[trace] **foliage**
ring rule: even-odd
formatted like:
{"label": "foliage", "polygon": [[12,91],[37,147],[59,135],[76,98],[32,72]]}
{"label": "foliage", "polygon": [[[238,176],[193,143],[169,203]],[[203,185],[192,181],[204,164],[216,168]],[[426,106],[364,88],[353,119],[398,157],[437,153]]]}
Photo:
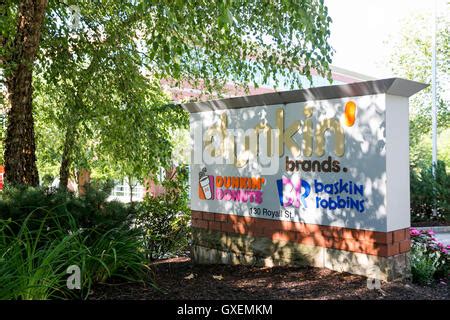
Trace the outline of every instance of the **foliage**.
{"label": "foliage", "polygon": [[[214,89],[223,82],[230,81],[246,84],[253,80],[255,74],[274,79],[281,72],[300,85],[299,75],[294,75],[291,71],[300,69],[304,75],[311,76],[311,70],[315,69],[319,74],[326,75],[331,58],[331,49],[328,43],[330,18],[323,1],[309,0],[300,2],[292,1],[225,1],[221,2],[200,0],[184,2],[112,1],[101,2],[83,1],[68,1],[66,5],[59,2],[50,2],[40,51],[51,58],[53,53],[63,52],[70,59],[73,51],[82,60],[80,53],[89,52],[96,48],[108,47],[114,44],[119,52],[125,47],[128,51],[128,58],[137,61],[158,78],[169,78],[175,81],[184,80],[194,82],[201,80],[204,86]],[[77,5],[77,16],[73,15],[70,5]],[[48,48],[58,48],[49,53]],[[62,63],[60,71],[66,67]]]}
{"label": "foliage", "polygon": [[[430,28],[431,14],[427,13],[422,13],[410,17],[403,21],[402,31],[397,38],[392,39],[394,48],[388,63],[393,73],[397,76],[425,83],[431,84],[431,50],[432,28]],[[447,168],[450,168],[450,149],[445,147],[450,126],[450,112],[449,89],[448,84],[450,80],[450,66],[448,62],[450,50],[448,31],[450,27],[449,20],[442,16],[437,19],[437,73],[438,79],[437,88],[438,132],[440,136],[438,140],[438,156],[440,160],[444,160]],[[431,85],[410,98],[410,142],[411,164],[415,167],[431,164]]]}
{"label": "foliage", "polygon": [[111,278],[120,278],[129,281],[136,281],[144,278],[147,270],[142,241],[142,230],[122,227],[109,228],[106,232],[95,227],[87,230],[84,240],[86,251],[80,262],[81,270],[88,270],[84,274],[84,288],[90,288],[94,283],[104,282]]}
{"label": "foliage", "polygon": [[[160,81],[175,86],[188,83],[207,92],[219,92],[224,83],[233,82],[244,87],[253,82],[257,85],[272,79],[283,82],[291,87],[300,87],[303,75],[312,80],[311,71],[315,70],[320,75],[329,77],[332,50],[328,43],[330,19],[326,7],[321,0],[289,1],[197,1],[193,2],[137,1],[50,1],[47,8],[33,80],[34,89],[38,167],[48,177],[56,177],[60,161],[63,171],[85,168],[93,169],[95,177],[121,178],[125,176],[140,178],[156,171],[159,166],[167,167],[172,145],[168,139],[171,130],[187,125],[187,115],[181,110],[166,106],[168,99],[160,88]],[[19,6],[17,2],[8,1],[1,7],[9,13],[2,20],[2,36],[9,41],[13,39]],[[10,66],[0,65],[5,70]]]}
{"label": "foliage", "polygon": [[411,227],[410,232],[412,242],[411,255],[411,271],[412,269],[413,280],[421,284],[428,284],[435,278],[439,278],[448,279],[450,270],[450,253],[449,255],[450,246],[445,247],[442,243],[437,242],[433,235],[435,234],[430,230],[418,230]]}
{"label": "foliage", "polygon": [[[45,299],[63,294],[61,291],[66,277],[65,270],[79,253],[75,250],[73,245],[76,241],[76,234],[67,234],[63,228],[48,230],[45,224],[46,218],[40,220],[38,228],[30,228],[29,221],[33,218],[31,213],[20,225],[9,220],[0,220],[0,299]],[[18,232],[12,231],[18,227]],[[17,225],[12,228],[13,223]]]}
{"label": "foliage", "polygon": [[[56,216],[63,216],[69,212],[73,217],[77,225],[82,228],[88,228],[95,227],[106,230],[124,225],[131,225],[131,209],[116,201],[107,202],[106,200],[110,193],[112,185],[111,183],[94,183],[86,188],[86,194],[82,197],[77,197],[72,193],[50,188],[15,187],[11,187],[7,185],[1,194],[0,209],[0,218],[5,220],[12,219],[12,221],[23,221],[32,211],[35,217],[44,217],[49,210]],[[63,227],[69,228],[68,224]]]}
{"label": "foliage", "polygon": [[187,247],[190,236],[190,232],[188,227],[188,223],[190,219],[190,211],[188,205],[187,189],[185,185],[187,181],[187,168],[179,167],[174,173],[163,182],[164,189],[164,193],[160,195],[154,196],[147,195],[141,203],[136,207],[137,213],[136,222],[145,232],[144,236],[147,253],[150,259],[165,258],[168,254],[176,254]]}
{"label": "foliage", "polygon": [[[446,170],[444,162],[439,161],[436,167],[435,177],[433,176],[432,169],[430,166],[418,168],[420,169],[411,168],[410,173],[411,203],[411,209],[412,221],[450,220],[450,175]],[[436,208],[436,215],[433,214],[433,208]]]}
{"label": "foliage", "polygon": [[[427,134],[420,134],[415,138],[416,142],[410,144],[410,165],[416,170],[420,168],[429,166],[432,162],[432,149],[431,132]],[[444,128],[440,129],[441,132],[437,135],[438,155],[438,160],[443,162],[445,164],[447,172],[450,173],[450,127],[445,129]]]}
{"label": "foliage", "polygon": [[[66,68],[63,74],[59,74],[57,62],[47,64],[35,81],[36,91],[36,127],[38,147],[38,163],[41,171],[54,177],[58,175],[61,158],[69,158],[69,169],[84,168],[92,169],[94,177],[120,178],[124,176],[142,177],[154,172],[162,165],[166,165],[170,157],[171,145],[167,138],[171,127],[185,126],[187,117],[184,113],[167,106],[168,98],[162,91],[156,81],[141,74],[139,66],[128,57],[126,49],[122,52],[104,46],[103,51],[97,49],[91,53],[84,53],[84,61],[65,61]],[[83,69],[83,65],[90,61],[89,67]],[[123,55],[121,59],[113,58],[118,54]],[[54,59],[67,59],[58,56]]]}
{"label": "foliage", "polygon": [[433,277],[437,269],[437,260],[424,253],[424,252],[421,248],[413,247],[411,251],[412,259],[411,264],[412,262],[412,271],[413,281],[423,285],[429,285],[433,281]]}
{"label": "foliage", "polygon": [[[76,198],[72,195],[62,191],[48,190],[37,188],[25,188],[15,189],[8,187],[2,195],[0,202],[0,297],[6,299],[37,299],[77,297],[87,297],[93,284],[113,278],[120,278],[128,280],[140,280],[145,275],[146,269],[141,230],[131,225],[130,209],[122,204],[105,202],[105,191],[92,188],[88,189],[86,197]],[[69,291],[66,286],[66,269],[71,265],[78,265],[82,273],[82,291]]]}

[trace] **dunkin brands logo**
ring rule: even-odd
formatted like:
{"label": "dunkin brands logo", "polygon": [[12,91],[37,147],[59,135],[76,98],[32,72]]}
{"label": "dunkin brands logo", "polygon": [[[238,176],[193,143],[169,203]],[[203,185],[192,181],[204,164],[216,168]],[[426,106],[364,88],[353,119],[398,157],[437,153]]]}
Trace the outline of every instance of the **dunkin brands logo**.
{"label": "dunkin brands logo", "polygon": [[262,188],[265,182],[265,179],[260,177],[250,177],[228,176],[218,176],[208,175],[205,167],[199,172],[199,198],[202,200],[207,200],[228,201],[250,203],[261,204],[263,201],[263,193]]}
{"label": "dunkin brands logo", "polygon": [[[228,129],[229,120],[226,112],[221,113],[218,121],[202,132],[202,126],[194,127],[194,144],[204,146],[198,150],[194,148],[194,163],[210,165],[225,164],[231,164],[238,168],[244,167],[250,163],[258,163],[261,169],[261,173],[274,174],[279,170],[279,158],[283,157],[285,149],[289,150],[294,159],[286,158],[287,166],[292,171],[340,172],[341,168],[339,161],[330,157],[326,162],[322,162],[306,160],[297,160],[300,158],[321,157],[325,155],[326,140],[330,135],[334,136],[333,141],[334,145],[331,151],[335,157],[343,157],[345,150],[345,139],[343,127],[351,127],[355,124],[357,107],[355,101],[347,101],[344,106],[344,111],[341,118],[335,117],[326,118],[319,121],[314,121],[313,116],[316,112],[316,107],[308,105],[299,110],[299,114],[304,118],[288,122],[284,108],[278,108],[275,112],[275,120],[271,124],[266,118],[252,128],[244,129]],[[302,139],[294,138],[298,133]],[[343,168],[344,173],[347,168]]]}

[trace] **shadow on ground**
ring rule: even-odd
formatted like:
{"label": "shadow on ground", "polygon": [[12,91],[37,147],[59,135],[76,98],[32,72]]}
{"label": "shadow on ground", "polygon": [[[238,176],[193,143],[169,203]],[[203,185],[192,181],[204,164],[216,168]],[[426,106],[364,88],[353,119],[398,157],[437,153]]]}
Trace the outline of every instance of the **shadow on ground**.
{"label": "shadow on ground", "polygon": [[157,262],[152,265],[155,281],[159,289],[156,289],[149,283],[112,283],[99,285],[93,288],[91,299],[142,299],[146,300],[161,299],[243,299],[287,300],[308,299],[442,299],[449,299],[447,284],[438,284],[428,287],[423,287],[408,283],[381,283],[381,290],[371,290],[367,288],[367,281],[365,277],[335,272],[330,270],[308,267],[282,267],[266,268],[246,266],[216,265],[193,265],[189,258],[175,258]]}

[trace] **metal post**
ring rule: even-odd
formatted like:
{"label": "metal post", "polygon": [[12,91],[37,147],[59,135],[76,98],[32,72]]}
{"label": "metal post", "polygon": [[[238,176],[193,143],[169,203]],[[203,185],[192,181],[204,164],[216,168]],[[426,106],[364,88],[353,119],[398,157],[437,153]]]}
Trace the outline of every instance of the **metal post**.
{"label": "metal post", "polygon": [[[437,85],[436,72],[437,74],[436,65],[436,43],[437,21],[436,17],[437,13],[437,0],[434,0],[433,17],[432,21],[433,25],[432,32],[432,80],[431,78],[432,86],[432,170],[433,176],[436,180],[437,153],[437,93]],[[436,208],[434,205],[433,211],[433,215],[436,215]]]}

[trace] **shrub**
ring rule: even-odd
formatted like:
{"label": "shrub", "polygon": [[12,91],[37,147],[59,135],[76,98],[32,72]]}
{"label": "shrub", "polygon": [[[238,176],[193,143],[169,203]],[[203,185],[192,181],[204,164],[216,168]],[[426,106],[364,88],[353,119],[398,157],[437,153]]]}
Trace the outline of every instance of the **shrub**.
{"label": "shrub", "polygon": [[[77,197],[72,193],[56,189],[24,187],[15,188],[11,187],[7,187],[1,192],[0,207],[0,219],[6,220],[10,219],[17,222],[23,221],[32,211],[34,219],[28,223],[40,222],[39,217],[44,218],[50,211],[53,217],[66,216],[69,212],[75,221],[76,225],[82,228],[90,228],[95,227],[99,229],[107,230],[121,226],[125,224],[131,225],[133,210],[124,204],[115,201],[109,202],[106,201],[112,186],[108,183],[103,184],[99,183],[95,183],[86,187],[86,194],[81,197]],[[51,228],[51,224],[57,220],[52,219],[47,219],[47,226]],[[63,220],[59,220],[63,227],[70,228]],[[39,227],[29,225],[31,229]]]}
{"label": "shrub", "polygon": [[[95,229],[89,230],[89,237],[95,240],[86,247],[86,253],[81,256],[82,260],[80,264],[84,269],[90,271],[85,279],[88,288],[94,283],[103,282],[113,277],[134,281],[141,279],[145,276],[146,266],[142,236],[141,230],[124,228],[109,229],[106,233],[101,233]],[[92,233],[97,234],[92,237]]]}
{"label": "shrub", "polygon": [[430,284],[434,278],[434,274],[436,273],[437,267],[438,259],[434,258],[429,255],[422,249],[417,247],[413,247],[411,251],[412,256],[411,261],[413,281],[418,283],[424,285]]}
{"label": "shrub", "polygon": [[[132,210],[123,204],[106,202],[105,190],[91,188],[85,197],[78,198],[66,192],[36,188],[8,188],[0,201],[0,263],[0,299],[45,299],[58,297],[62,298],[78,296],[87,297],[93,284],[117,277],[129,280],[140,280],[146,273],[146,264],[142,233],[140,229],[132,227]],[[67,275],[66,270],[71,265],[77,265],[81,268],[82,291],[69,291],[66,286]]]}
{"label": "shrub", "polygon": [[144,231],[144,240],[148,258],[151,259],[156,259],[179,253],[188,245],[190,237],[190,232],[188,225],[190,218],[190,211],[188,207],[188,200],[185,185],[187,178],[187,171],[183,168],[178,168],[175,175],[176,179],[168,179],[163,184],[165,191],[162,195],[154,197],[152,196],[146,196],[141,204],[136,206],[136,222]]}
{"label": "shrub", "polygon": [[450,257],[449,253],[450,247],[445,248],[443,244],[436,241],[437,240],[433,237],[434,233],[430,230],[427,231],[411,228],[410,233],[412,242],[411,255],[411,268],[413,279],[413,281],[422,284],[429,284],[433,279],[440,278],[447,279],[449,274],[449,262]]}
{"label": "shrub", "polygon": [[[446,171],[445,165],[443,162],[439,161],[436,167],[436,179],[433,175],[431,167],[427,167],[411,168],[410,172],[411,204],[411,213],[413,222],[421,221],[444,220],[449,220],[450,216],[450,176]],[[433,215],[433,208],[436,207],[436,215]]]}
{"label": "shrub", "polygon": [[[50,216],[48,215],[34,222],[33,212],[17,226],[17,222],[0,220],[0,299],[47,299],[51,297],[65,297],[70,293],[64,290],[65,280],[67,276],[65,272],[67,267],[75,262],[81,251],[76,250],[78,238],[78,234],[68,232],[62,228],[49,229],[46,225]],[[28,226],[38,224],[39,228],[32,228]]]}

